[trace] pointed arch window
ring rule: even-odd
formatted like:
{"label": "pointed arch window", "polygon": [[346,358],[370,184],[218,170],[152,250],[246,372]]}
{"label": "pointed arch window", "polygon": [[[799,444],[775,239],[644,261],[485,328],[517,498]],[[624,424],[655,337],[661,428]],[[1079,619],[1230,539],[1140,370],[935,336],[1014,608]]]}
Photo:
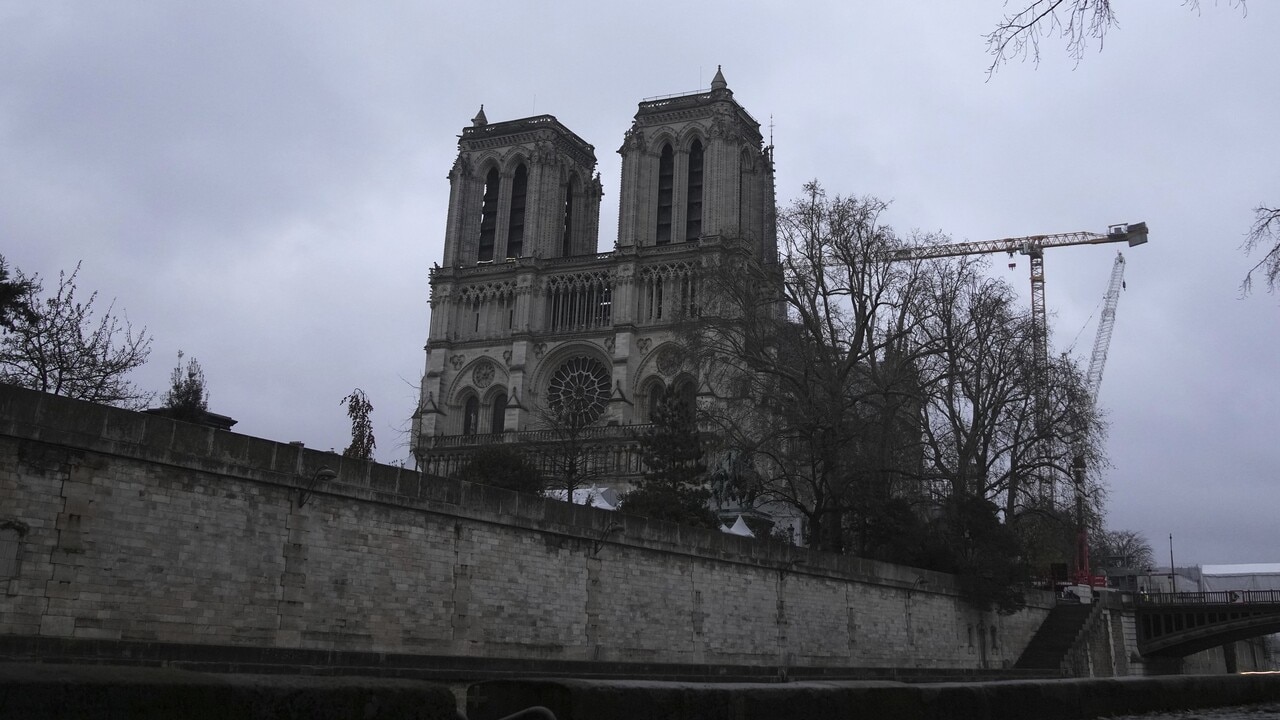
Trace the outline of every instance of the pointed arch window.
{"label": "pointed arch window", "polygon": [[681,405],[686,413],[691,417],[695,415],[697,406],[696,401],[696,387],[693,381],[689,379],[684,379],[675,386],[675,395],[677,400]]}
{"label": "pointed arch window", "polygon": [[670,144],[665,144],[661,153],[659,161],[656,239],[656,244],[665,244],[670,243],[672,235],[672,214],[674,183],[674,153]]}
{"label": "pointed arch window", "polygon": [[480,230],[477,251],[477,261],[484,262],[493,260],[498,208],[499,188],[500,178],[496,168],[491,168],[486,177],[484,188],[482,204]]}
{"label": "pointed arch window", "polygon": [[475,435],[478,431],[478,425],[479,403],[478,398],[473,395],[468,398],[464,406],[463,421],[463,435]]}
{"label": "pointed arch window", "polygon": [[490,433],[503,433],[505,430],[505,412],[507,401],[507,397],[505,393],[500,393],[494,397],[491,413]]}
{"label": "pointed arch window", "polygon": [[685,214],[685,241],[696,240],[702,233],[703,182],[704,156],[703,146],[700,140],[695,140],[690,148],[688,160],[687,187]]}
{"label": "pointed arch window", "polygon": [[513,177],[507,238],[506,258],[516,258],[521,257],[524,233],[526,200],[528,181],[528,173],[526,167],[522,162],[517,168]]}
{"label": "pointed arch window", "polygon": [[563,211],[563,229],[561,255],[567,257],[573,255],[572,241],[574,228],[574,197],[578,190],[577,176],[571,176],[567,184],[565,194],[565,201]]}
{"label": "pointed arch window", "polygon": [[661,382],[656,381],[651,383],[648,389],[645,408],[645,420],[652,423],[656,414],[666,390]]}

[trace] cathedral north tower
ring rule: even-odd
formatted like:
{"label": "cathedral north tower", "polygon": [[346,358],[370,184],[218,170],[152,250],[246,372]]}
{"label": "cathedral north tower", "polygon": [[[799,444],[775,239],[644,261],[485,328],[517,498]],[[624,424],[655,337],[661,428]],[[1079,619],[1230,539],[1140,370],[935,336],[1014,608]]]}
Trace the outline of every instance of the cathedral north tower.
{"label": "cathedral north tower", "polygon": [[449,175],[451,190],[445,237],[444,266],[455,266],[504,261],[523,257],[550,258],[595,253],[598,233],[601,186],[595,174],[596,162],[594,148],[548,114],[490,125],[482,108],[460,137],[458,156]]}

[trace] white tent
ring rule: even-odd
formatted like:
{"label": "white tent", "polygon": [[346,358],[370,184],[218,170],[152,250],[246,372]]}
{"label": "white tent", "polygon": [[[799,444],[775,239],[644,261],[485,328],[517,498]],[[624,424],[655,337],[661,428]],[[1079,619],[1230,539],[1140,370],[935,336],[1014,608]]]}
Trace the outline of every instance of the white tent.
{"label": "white tent", "polygon": [[755,537],[754,534],[746,524],[742,515],[738,515],[736,520],[733,526],[723,525],[719,528],[724,533],[747,537]]}
{"label": "white tent", "polygon": [[[593,484],[590,488],[578,488],[573,491],[573,503],[612,511],[617,510],[619,500],[617,492],[610,488],[601,488]],[[546,497],[562,501],[566,499],[566,491],[553,489],[546,492]]]}
{"label": "white tent", "polygon": [[1201,566],[1201,591],[1210,591],[1280,590],[1280,563],[1266,563],[1262,564],[1209,565]]}

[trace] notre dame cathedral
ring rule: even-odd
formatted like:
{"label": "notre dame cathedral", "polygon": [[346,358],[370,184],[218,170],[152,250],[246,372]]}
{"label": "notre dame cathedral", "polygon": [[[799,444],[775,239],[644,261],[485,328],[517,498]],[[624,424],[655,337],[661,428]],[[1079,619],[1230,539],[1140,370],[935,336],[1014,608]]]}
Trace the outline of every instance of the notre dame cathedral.
{"label": "notre dame cathedral", "polygon": [[617,237],[612,252],[597,252],[601,190],[593,147],[549,114],[491,124],[482,109],[460,136],[458,156],[449,174],[450,191],[443,259],[430,273],[431,311],[426,367],[413,426],[413,450],[421,469],[432,474],[449,475],[479,447],[530,442],[547,433],[544,409],[570,402],[588,424],[614,479],[640,471],[634,449],[635,426],[647,423],[652,401],[666,388],[699,402],[715,393],[681,358],[674,330],[676,321],[697,315],[697,270],[726,252],[749,252],[765,264],[777,260],[773,149],[764,145],[759,123],[738,103],[719,69],[709,90],[642,101],[623,140]]}

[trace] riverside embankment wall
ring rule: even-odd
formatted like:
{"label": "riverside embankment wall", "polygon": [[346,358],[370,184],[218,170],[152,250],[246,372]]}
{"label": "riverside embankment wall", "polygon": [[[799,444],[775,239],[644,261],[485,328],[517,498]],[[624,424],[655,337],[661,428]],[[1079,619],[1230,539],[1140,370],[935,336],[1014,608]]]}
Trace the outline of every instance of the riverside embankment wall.
{"label": "riverside embankment wall", "polygon": [[[645,520],[486,487],[428,477],[400,468],[353,461],[328,453],[0,385],[0,572],[0,638],[94,643],[95,653],[165,644],[190,652],[262,649],[534,661],[553,661],[793,668],[999,668],[1015,661],[1048,611],[1051,597],[1034,593],[1027,611],[1008,617],[976,612],[959,599],[951,576]],[[323,467],[338,475],[307,489]]]}

